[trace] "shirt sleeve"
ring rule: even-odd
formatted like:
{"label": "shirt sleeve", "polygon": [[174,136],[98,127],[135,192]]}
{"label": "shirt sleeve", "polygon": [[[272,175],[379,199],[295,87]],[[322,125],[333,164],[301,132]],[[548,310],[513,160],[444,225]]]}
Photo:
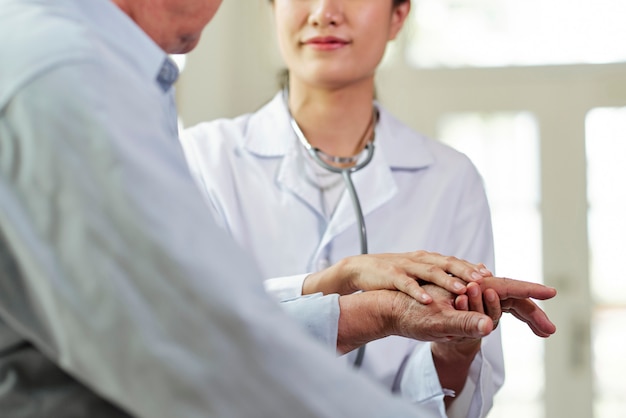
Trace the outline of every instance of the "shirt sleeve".
{"label": "shirt sleeve", "polygon": [[317,340],[334,351],[336,351],[339,315],[339,295],[335,294],[325,296],[321,293],[302,296],[302,284],[307,274],[268,279],[264,281],[265,290],[269,295],[279,302],[285,312],[302,326]]}
{"label": "shirt sleeve", "polygon": [[311,338],[265,294],[253,264],[235,243],[213,222],[191,178],[177,141],[164,133],[159,97],[136,77],[128,77],[123,68],[105,73],[102,61],[61,67],[32,81],[16,94],[0,115],[0,223],[5,243],[20,271],[20,280],[4,271],[0,273],[0,314],[5,322],[75,378],[136,417],[266,416],[271,417],[416,417],[419,411],[345,368],[338,367],[331,354]]}
{"label": "shirt sleeve", "polygon": [[336,352],[338,330],[339,312],[339,294],[334,294],[325,296],[321,293],[316,293],[281,302],[281,307],[317,340],[326,346],[334,352]]}
{"label": "shirt sleeve", "polygon": [[431,353],[430,344],[419,344],[410,355],[403,370],[401,382],[402,394],[413,403],[419,404],[421,408],[430,410],[435,414],[443,418],[448,416],[445,409],[443,389],[439,383],[439,379],[437,373]]}

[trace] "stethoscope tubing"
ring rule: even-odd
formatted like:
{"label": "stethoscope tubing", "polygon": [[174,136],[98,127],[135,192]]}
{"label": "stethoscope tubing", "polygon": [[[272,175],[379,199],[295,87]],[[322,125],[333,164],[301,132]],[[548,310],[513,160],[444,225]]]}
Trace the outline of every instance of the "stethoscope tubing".
{"label": "stethoscope tubing", "polygon": [[361,254],[368,254],[368,247],[366,227],[362,210],[358,196],[351,177],[351,171],[343,170],[341,173],[351,198],[354,208],[356,217],[359,225],[360,237]]}
{"label": "stethoscope tubing", "polygon": [[[359,227],[359,236],[360,240],[361,254],[368,254],[367,232],[363,214],[359,198],[351,176],[351,174],[367,166],[373,158],[374,150],[374,145],[373,141],[368,142],[365,147],[366,154],[364,159],[353,166],[347,167],[337,167],[327,163],[319,154],[325,155],[321,150],[312,146],[306,139],[300,128],[290,112],[289,113],[291,126],[299,140],[313,159],[323,168],[331,172],[341,174],[351,199]],[[365,352],[365,345],[358,348],[356,357],[353,364],[355,368],[359,368],[362,364]]]}
{"label": "stethoscope tubing", "polygon": [[367,166],[373,157],[374,150],[374,146],[373,142],[369,142],[365,147],[366,153],[366,157],[360,162],[354,166],[342,168],[330,165],[320,157],[320,150],[311,146],[307,142],[305,146],[307,150],[312,157],[320,166],[329,171],[336,173],[341,174],[352,201],[359,227],[359,231],[361,254],[368,254],[367,233],[363,214],[359,198],[352,180],[351,174]]}
{"label": "stethoscope tubing", "polygon": [[[342,176],[347,189],[350,195],[359,227],[359,233],[361,250],[361,254],[368,254],[368,247],[366,227],[362,210],[359,198],[352,180],[351,174],[366,166],[372,158],[374,148],[372,143],[368,143],[368,152],[365,160],[357,165],[349,168],[340,168],[329,165],[320,158],[315,148],[311,148],[310,153],[317,162],[323,167],[335,173],[339,172]],[[365,345],[361,345],[357,350],[357,354],[353,364],[355,368],[360,368],[363,362],[365,353]]]}

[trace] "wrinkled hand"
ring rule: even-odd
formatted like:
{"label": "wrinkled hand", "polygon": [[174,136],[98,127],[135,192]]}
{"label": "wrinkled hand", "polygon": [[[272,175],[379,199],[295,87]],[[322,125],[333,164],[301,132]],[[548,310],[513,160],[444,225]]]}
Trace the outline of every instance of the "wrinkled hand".
{"label": "wrinkled hand", "polygon": [[425,287],[432,286],[433,300],[428,304],[422,304],[405,293],[391,290],[376,290],[340,296],[340,312],[337,345],[338,352],[345,353],[371,341],[391,335],[398,335],[423,341],[439,341],[446,342],[456,338],[480,338],[489,334],[493,329],[493,322],[489,316],[476,312],[457,310],[454,305],[455,295],[435,285],[425,285]]}
{"label": "wrinkled hand", "polygon": [[[510,278],[487,277],[479,283],[483,295],[487,298],[491,291],[495,292],[500,300],[501,307],[502,311],[510,313],[518,319],[526,323],[537,336],[544,337],[548,337],[556,332],[556,327],[550,320],[545,312],[534,302],[531,299],[545,300],[553,298],[557,294],[556,289],[541,284],[509,279]],[[478,299],[474,303],[475,307],[478,303]]]}
{"label": "wrinkled hand", "polygon": [[[454,302],[456,309],[466,311],[472,311],[486,314],[493,320],[493,329],[497,328],[498,324],[503,312],[502,310],[501,301],[498,294],[494,289],[488,288],[483,291],[479,283],[469,283],[467,286],[467,291],[465,294],[457,296]],[[430,288],[428,292],[432,292]]]}
{"label": "wrinkled hand", "polygon": [[[462,337],[450,337],[446,342],[432,342],[431,349],[434,363],[441,385],[458,393],[462,391],[466,383],[472,361],[480,350],[482,338]],[[488,315],[491,319],[493,329],[497,328],[502,312],[498,295],[493,289],[487,289],[483,293],[478,283],[468,283],[466,293],[459,296],[451,295],[439,288],[429,286],[424,286],[429,293],[445,298],[454,298],[453,305],[460,311],[471,311]],[[453,397],[445,396],[444,401],[447,408],[454,401]]]}
{"label": "wrinkled hand", "polygon": [[403,293],[396,292],[393,304],[393,308],[391,317],[394,324],[394,334],[423,341],[445,342],[456,341],[462,341],[466,339],[479,339],[491,333],[494,328],[493,319],[481,312],[474,312],[466,310],[457,310],[454,303],[456,296],[444,289],[435,285],[428,284],[423,287],[429,292],[433,299],[432,303],[426,305],[420,304]]}
{"label": "wrinkled hand", "polygon": [[537,336],[548,337],[556,332],[556,327],[549,319],[546,313],[534,302],[530,298],[542,300],[550,299],[556,295],[556,289],[539,284],[505,278],[489,277],[478,283],[472,283],[468,284],[466,293],[457,297],[455,301],[456,308],[460,310],[469,310],[486,313],[491,316],[494,321],[494,327],[498,325],[499,318],[495,319],[494,302],[499,301],[501,311],[510,313],[520,320],[526,323]]}
{"label": "wrinkled hand", "polygon": [[419,281],[435,284],[457,295],[466,293],[466,283],[480,281],[484,278],[492,275],[483,264],[474,264],[454,257],[423,251],[405,253],[373,254],[348,257],[322,271],[309,275],[305,280],[303,286],[303,295],[322,291],[324,294],[337,293],[344,296],[359,290],[379,290],[384,289],[400,291],[425,304],[431,303],[433,299],[420,285]]}

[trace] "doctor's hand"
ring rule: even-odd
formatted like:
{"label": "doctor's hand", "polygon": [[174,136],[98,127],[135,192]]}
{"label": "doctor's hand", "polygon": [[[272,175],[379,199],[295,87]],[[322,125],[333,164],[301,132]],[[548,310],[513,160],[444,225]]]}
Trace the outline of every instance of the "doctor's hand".
{"label": "doctor's hand", "polygon": [[308,275],[303,284],[303,294],[309,294],[319,292],[326,294],[337,293],[341,295],[347,295],[360,290],[366,291],[387,289],[400,291],[425,304],[433,303],[433,298],[421,287],[419,283],[431,283],[458,295],[466,293],[466,283],[480,281],[492,275],[483,264],[474,264],[454,257],[423,251],[416,251],[408,253],[372,254],[347,257],[327,269]]}

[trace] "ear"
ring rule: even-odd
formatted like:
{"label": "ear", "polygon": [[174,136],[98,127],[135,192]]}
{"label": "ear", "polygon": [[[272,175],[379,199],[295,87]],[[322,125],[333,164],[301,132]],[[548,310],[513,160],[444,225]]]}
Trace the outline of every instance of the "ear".
{"label": "ear", "polygon": [[393,8],[392,12],[390,30],[389,36],[389,40],[394,40],[402,28],[406,19],[409,14],[411,7],[411,2],[412,1],[408,0],[403,3]]}

